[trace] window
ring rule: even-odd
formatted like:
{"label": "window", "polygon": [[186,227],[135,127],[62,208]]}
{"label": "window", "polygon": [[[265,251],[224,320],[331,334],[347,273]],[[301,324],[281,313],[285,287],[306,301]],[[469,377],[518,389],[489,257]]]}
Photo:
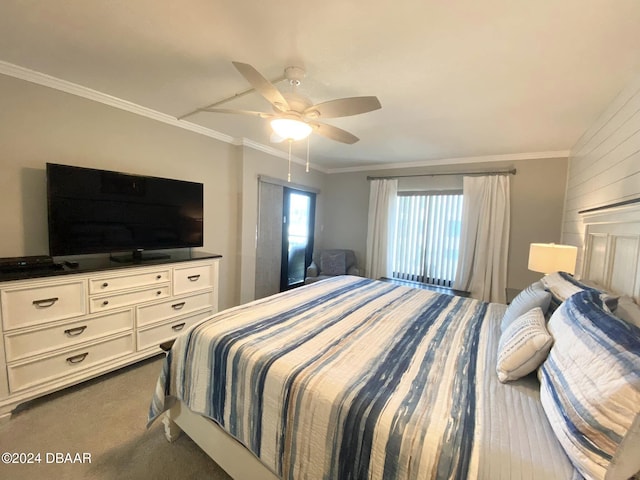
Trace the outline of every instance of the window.
{"label": "window", "polygon": [[397,224],[394,242],[393,277],[400,279],[451,287],[454,280],[458,258],[463,197],[462,192],[398,192]]}

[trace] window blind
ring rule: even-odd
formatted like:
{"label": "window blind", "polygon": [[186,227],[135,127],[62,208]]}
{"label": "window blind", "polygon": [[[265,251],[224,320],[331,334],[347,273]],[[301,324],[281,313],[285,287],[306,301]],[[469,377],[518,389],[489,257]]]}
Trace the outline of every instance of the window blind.
{"label": "window blind", "polygon": [[394,278],[451,287],[453,283],[457,266],[463,196],[460,192],[429,193],[421,192],[402,192],[398,194],[396,235],[394,240],[393,273]]}

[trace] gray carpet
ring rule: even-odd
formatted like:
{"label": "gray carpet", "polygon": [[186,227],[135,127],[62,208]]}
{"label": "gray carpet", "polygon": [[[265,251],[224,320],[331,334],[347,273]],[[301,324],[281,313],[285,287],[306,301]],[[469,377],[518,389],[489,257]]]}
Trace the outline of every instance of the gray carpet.
{"label": "gray carpet", "polygon": [[[146,422],[150,399],[161,367],[162,355],[132,366],[22,405],[7,424],[0,425],[0,452],[41,453],[42,463],[30,465],[0,464],[0,479],[102,479],[106,480],[137,479],[202,479],[225,480],[230,478],[183,433],[172,445],[165,440],[162,422],[158,419],[147,431]],[[57,453],[91,453],[91,464],[46,464],[47,454]]]}

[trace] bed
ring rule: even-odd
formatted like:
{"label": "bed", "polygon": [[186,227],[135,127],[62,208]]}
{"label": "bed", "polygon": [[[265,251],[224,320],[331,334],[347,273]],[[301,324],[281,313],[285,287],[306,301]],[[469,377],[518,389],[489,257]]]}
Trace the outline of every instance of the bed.
{"label": "bed", "polygon": [[[163,422],[170,442],[183,430],[234,479],[370,478],[391,479],[434,478],[541,479],[626,478],[636,471],[634,460],[618,460],[619,444],[599,446],[597,453],[610,457],[604,468],[616,467],[602,473],[600,457],[590,450],[573,453],[553,409],[563,402],[554,382],[555,368],[565,360],[552,353],[533,373],[501,383],[495,367],[505,348],[502,342],[506,305],[494,304],[350,276],[341,276],[220,312],[181,335],[167,356],[150,406],[149,423],[164,414]],[[619,287],[617,291],[638,299],[640,219],[637,206],[593,215],[586,231],[585,271],[591,271],[601,288]],[[625,407],[635,418],[610,427],[628,450],[637,447],[638,430],[640,330],[617,321],[600,302],[598,314],[639,343],[629,346],[631,358],[625,357]],[[582,306],[569,298],[558,309],[570,315]],[[601,301],[586,286],[582,302]],[[566,390],[574,392],[569,373],[559,381],[570,383]],[[564,333],[557,334],[556,343],[570,342]],[[561,321],[553,320],[554,329],[567,328]]]}

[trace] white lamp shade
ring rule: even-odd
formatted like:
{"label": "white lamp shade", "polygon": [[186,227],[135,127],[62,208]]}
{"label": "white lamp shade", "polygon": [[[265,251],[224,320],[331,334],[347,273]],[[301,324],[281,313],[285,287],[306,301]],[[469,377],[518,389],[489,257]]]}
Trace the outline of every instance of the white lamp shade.
{"label": "white lamp shade", "polygon": [[528,270],[547,274],[558,271],[566,272],[571,274],[575,273],[575,269],[577,256],[577,247],[568,245],[533,243],[530,246],[528,265]]}
{"label": "white lamp shade", "polygon": [[280,137],[286,139],[294,140],[294,141],[303,139],[309,136],[312,130],[312,127],[306,123],[292,118],[276,118],[271,121],[271,126],[274,132]]}

